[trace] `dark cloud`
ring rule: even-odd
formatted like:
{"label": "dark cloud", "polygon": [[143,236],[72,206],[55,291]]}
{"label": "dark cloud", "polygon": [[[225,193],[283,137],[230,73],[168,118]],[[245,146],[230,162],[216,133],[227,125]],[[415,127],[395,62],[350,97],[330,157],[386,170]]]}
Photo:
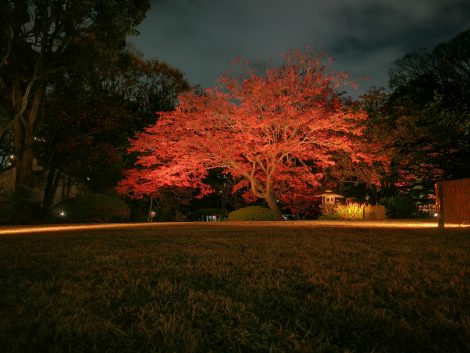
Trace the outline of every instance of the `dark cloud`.
{"label": "dark cloud", "polygon": [[335,69],[349,71],[356,77],[369,77],[360,85],[365,89],[372,85],[387,85],[387,73],[395,61],[410,51],[433,46],[452,37],[469,26],[470,1],[457,0],[316,0],[155,0],[147,17],[139,28],[141,35],[131,40],[148,57],[157,57],[179,68],[186,73],[188,80],[193,84],[199,83],[203,86],[212,86],[219,75],[230,68],[230,61],[236,57],[241,57],[261,64],[279,56],[290,49],[310,46],[326,50],[336,58]]}

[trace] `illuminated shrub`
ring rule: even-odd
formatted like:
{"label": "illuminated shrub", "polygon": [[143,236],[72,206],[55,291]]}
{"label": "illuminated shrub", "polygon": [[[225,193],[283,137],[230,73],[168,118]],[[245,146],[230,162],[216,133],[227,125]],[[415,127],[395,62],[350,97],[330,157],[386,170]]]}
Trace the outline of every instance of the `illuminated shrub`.
{"label": "illuminated shrub", "polygon": [[319,219],[343,220],[363,220],[363,205],[353,203],[346,205],[341,204],[329,205],[324,205],[320,206],[322,211],[322,215]]}
{"label": "illuminated shrub", "polygon": [[64,201],[59,203],[52,207],[50,214],[53,221],[58,222],[72,223],[77,222],[119,222],[128,221],[130,217],[130,210],[126,203],[117,197],[109,195],[97,194],[88,195]]}
{"label": "illuminated shrub", "polygon": [[264,207],[258,206],[251,206],[232,211],[228,216],[228,220],[231,221],[271,221],[278,220],[278,216],[275,212],[270,209]]}
{"label": "illuminated shrub", "polygon": [[396,197],[390,197],[381,199],[380,203],[386,207],[387,211],[387,217],[397,219],[408,218],[412,218],[417,216],[418,211],[417,207],[415,203],[411,198],[403,196],[398,196]]}

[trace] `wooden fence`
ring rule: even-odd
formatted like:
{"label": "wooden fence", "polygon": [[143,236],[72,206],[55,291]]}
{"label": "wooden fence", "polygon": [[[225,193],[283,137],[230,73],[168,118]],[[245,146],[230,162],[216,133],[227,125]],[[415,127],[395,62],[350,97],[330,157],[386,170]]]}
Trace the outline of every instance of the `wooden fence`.
{"label": "wooden fence", "polygon": [[386,211],[384,206],[382,205],[377,205],[373,206],[369,205],[364,205],[363,210],[363,219],[366,220],[382,220],[386,219]]}
{"label": "wooden fence", "polygon": [[438,221],[439,227],[443,227],[446,225],[466,225],[470,224],[470,178],[454,180],[440,182],[435,185],[436,197],[436,208],[438,215]]}

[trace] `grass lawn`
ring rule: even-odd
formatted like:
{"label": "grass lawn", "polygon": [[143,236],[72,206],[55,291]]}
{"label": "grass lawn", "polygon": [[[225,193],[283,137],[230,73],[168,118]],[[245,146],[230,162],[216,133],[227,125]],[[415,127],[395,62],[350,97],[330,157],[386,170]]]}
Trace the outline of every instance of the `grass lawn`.
{"label": "grass lawn", "polygon": [[0,352],[333,352],[470,352],[470,229],[449,229],[444,232],[434,229],[375,229],[291,226],[286,227],[185,224],[151,228],[92,230],[0,236]]}

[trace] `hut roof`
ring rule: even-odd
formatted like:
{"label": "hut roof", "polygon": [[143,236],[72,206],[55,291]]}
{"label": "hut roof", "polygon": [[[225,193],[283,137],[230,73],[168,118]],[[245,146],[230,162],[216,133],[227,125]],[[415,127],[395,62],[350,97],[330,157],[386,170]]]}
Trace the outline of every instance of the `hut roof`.
{"label": "hut roof", "polygon": [[330,190],[325,190],[324,193],[316,195],[314,196],[316,197],[320,197],[327,196],[331,197],[331,196],[339,198],[344,198],[344,196],[337,194]]}

